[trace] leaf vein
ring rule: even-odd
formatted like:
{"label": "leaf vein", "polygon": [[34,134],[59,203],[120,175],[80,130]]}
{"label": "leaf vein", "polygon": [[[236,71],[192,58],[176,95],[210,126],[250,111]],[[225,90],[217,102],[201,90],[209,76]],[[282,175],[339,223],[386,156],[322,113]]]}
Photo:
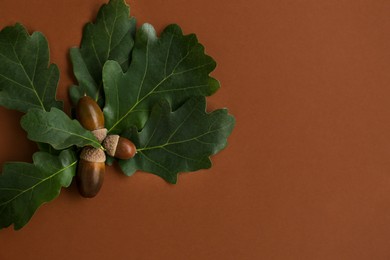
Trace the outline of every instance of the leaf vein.
{"label": "leaf vein", "polygon": [[7,201],[4,202],[0,204],[0,206],[6,205],[7,204],[14,200],[23,194],[29,191],[34,189],[36,186],[40,185],[47,180],[51,178],[53,178],[57,175],[61,173],[71,167],[77,163],[77,160],[76,160],[69,165],[65,167],[43,179],[39,182],[36,183],[36,184],[25,190],[24,190],[20,193]]}

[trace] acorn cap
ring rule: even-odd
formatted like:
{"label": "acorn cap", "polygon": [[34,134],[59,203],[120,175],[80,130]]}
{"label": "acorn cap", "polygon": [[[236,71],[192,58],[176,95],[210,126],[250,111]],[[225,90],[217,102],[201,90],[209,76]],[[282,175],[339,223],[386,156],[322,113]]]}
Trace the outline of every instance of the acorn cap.
{"label": "acorn cap", "polygon": [[106,150],[107,154],[113,157],[115,156],[115,154],[119,139],[119,135],[108,135],[103,141],[102,145]]}
{"label": "acorn cap", "polygon": [[103,150],[99,149],[100,148],[95,148],[91,146],[87,146],[83,148],[80,155],[80,159],[82,159],[89,162],[105,162],[106,160],[106,156]]}
{"label": "acorn cap", "polygon": [[107,134],[107,129],[105,128],[100,128],[102,129],[98,129],[91,131],[94,136],[98,139],[99,143],[103,143],[101,142],[106,138]]}

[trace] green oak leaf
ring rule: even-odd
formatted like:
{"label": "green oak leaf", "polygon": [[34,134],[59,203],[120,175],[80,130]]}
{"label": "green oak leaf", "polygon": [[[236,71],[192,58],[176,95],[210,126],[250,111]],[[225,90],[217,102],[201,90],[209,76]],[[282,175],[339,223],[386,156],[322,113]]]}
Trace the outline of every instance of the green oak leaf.
{"label": "green oak leaf", "polygon": [[130,13],[129,7],[124,0],[111,0],[108,4],[104,4],[100,9],[95,23],[89,23],[85,26],[80,48],[71,48],[70,53],[73,66],[73,70],[76,78],[80,86],[72,86],[70,89],[70,96],[73,103],[77,104],[78,99],[84,95],[85,93],[95,99],[102,107],[103,103],[102,71],[104,63],[108,60],[116,60],[125,72],[128,68],[130,60],[130,53],[134,44],[135,25],[136,21],[133,17],[129,18]]}
{"label": "green oak leaf", "polygon": [[155,105],[147,122],[141,132],[137,132],[136,127],[123,135],[135,142],[137,149],[137,153],[134,158],[127,160],[120,160],[119,165],[126,175],[132,175],[137,169],[155,174],[161,177],[171,183],[176,183],[177,179],[177,173],[184,172],[194,171],[211,167],[211,162],[209,156],[213,155],[223,149],[227,144],[227,139],[231,132],[235,124],[235,120],[233,116],[229,115],[227,109],[222,109],[216,110],[210,113],[206,113],[206,102],[205,97],[193,97],[186,102],[179,108],[175,111],[171,113],[171,107],[167,101],[160,102]]}
{"label": "green oak leaf", "polygon": [[53,148],[50,144],[46,143],[40,143],[38,142],[37,144],[39,152],[40,151],[49,153],[53,155],[57,155],[63,150],[57,150]]}
{"label": "green oak leaf", "polygon": [[38,108],[44,110],[48,110],[52,107],[56,107],[62,109],[62,102],[56,100],[56,92],[59,76],[59,71],[56,65],[52,64],[48,67],[49,61],[49,50],[47,41],[44,35],[39,32],[35,32],[30,36],[24,27],[20,23],[14,26],[6,27],[0,31],[0,105],[10,109],[18,110],[24,112],[31,108]]}
{"label": "green oak leaf", "polygon": [[14,224],[14,229],[17,230],[23,227],[31,218],[39,206],[56,198],[59,194],[62,187],[68,187],[71,183],[72,179],[75,174],[77,161],[75,154],[69,150],[64,150],[57,156],[42,152],[38,152],[33,155],[33,164],[21,162],[11,162],[4,165],[2,174],[0,176],[0,229]]}
{"label": "green oak leaf", "polygon": [[140,130],[145,123],[155,102],[163,98],[169,100],[174,110],[190,97],[197,95],[202,96],[209,96],[216,92],[220,83],[208,74],[215,69],[216,63],[210,56],[205,55],[204,48],[198,41],[194,34],[184,35],[178,25],[169,25],[158,38],[154,29],[150,24],[144,24],[137,32],[132,57],[132,61],[128,70],[124,74],[119,63],[115,61],[107,61],[103,68],[103,84],[106,97],[104,111],[106,126],[109,133],[120,133],[134,124]]}
{"label": "green oak leaf", "polygon": [[79,147],[90,145],[100,149],[101,146],[99,142],[91,132],[83,128],[79,122],[70,118],[61,110],[53,108],[48,112],[37,109],[31,109],[21,118],[21,126],[28,134],[28,138],[33,141],[50,144],[54,149],[59,150],[65,149],[75,145]]}

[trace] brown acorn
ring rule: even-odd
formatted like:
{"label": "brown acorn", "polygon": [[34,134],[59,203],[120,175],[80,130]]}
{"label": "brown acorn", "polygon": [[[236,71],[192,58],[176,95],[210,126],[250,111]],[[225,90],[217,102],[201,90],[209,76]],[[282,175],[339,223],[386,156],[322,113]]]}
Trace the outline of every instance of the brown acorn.
{"label": "brown acorn", "polygon": [[104,126],[104,115],[98,104],[97,104],[95,100],[88,96],[84,96],[80,98],[76,107],[76,115],[77,119],[84,128],[91,131],[99,141],[99,143],[103,141],[107,134],[107,130]]}
{"label": "brown acorn", "polygon": [[107,154],[113,157],[120,159],[129,159],[133,157],[136,153],[136,148],[133,142],[126,138],[122,137],[118,135],[108,135],[104,140],[102,144],[103,146],[106,150]]}
{"label": "brown acorn", "polygon": [[105,168],[105,163],[106,157],[104,151],[100,149],[89,146],[87,146],[82,149],[80,156],[80,158],[76,175],[76,179],[79,192],[83,197],[90,198],[94,197],[99,191],[102,186],[104,178]]}

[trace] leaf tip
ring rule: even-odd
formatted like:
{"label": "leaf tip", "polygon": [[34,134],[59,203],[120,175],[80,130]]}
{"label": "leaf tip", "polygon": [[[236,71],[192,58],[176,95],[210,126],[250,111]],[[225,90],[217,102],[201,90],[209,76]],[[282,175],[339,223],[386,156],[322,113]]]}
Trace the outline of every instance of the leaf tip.
{"label": "leaf tip", "polygon": [[144,23],[141,27],[139,33],[140,31],[140,36],[145,40],[157,40],[157,37],[155,29],[152,25],[148,23]]}
{"label": "leaf tip", "polygon": [[210,93],[209,94],[210,96],[216,93],[220,88],[220,83],[217,79],[210,77],[209,78],[208,82],[209,88]]}

